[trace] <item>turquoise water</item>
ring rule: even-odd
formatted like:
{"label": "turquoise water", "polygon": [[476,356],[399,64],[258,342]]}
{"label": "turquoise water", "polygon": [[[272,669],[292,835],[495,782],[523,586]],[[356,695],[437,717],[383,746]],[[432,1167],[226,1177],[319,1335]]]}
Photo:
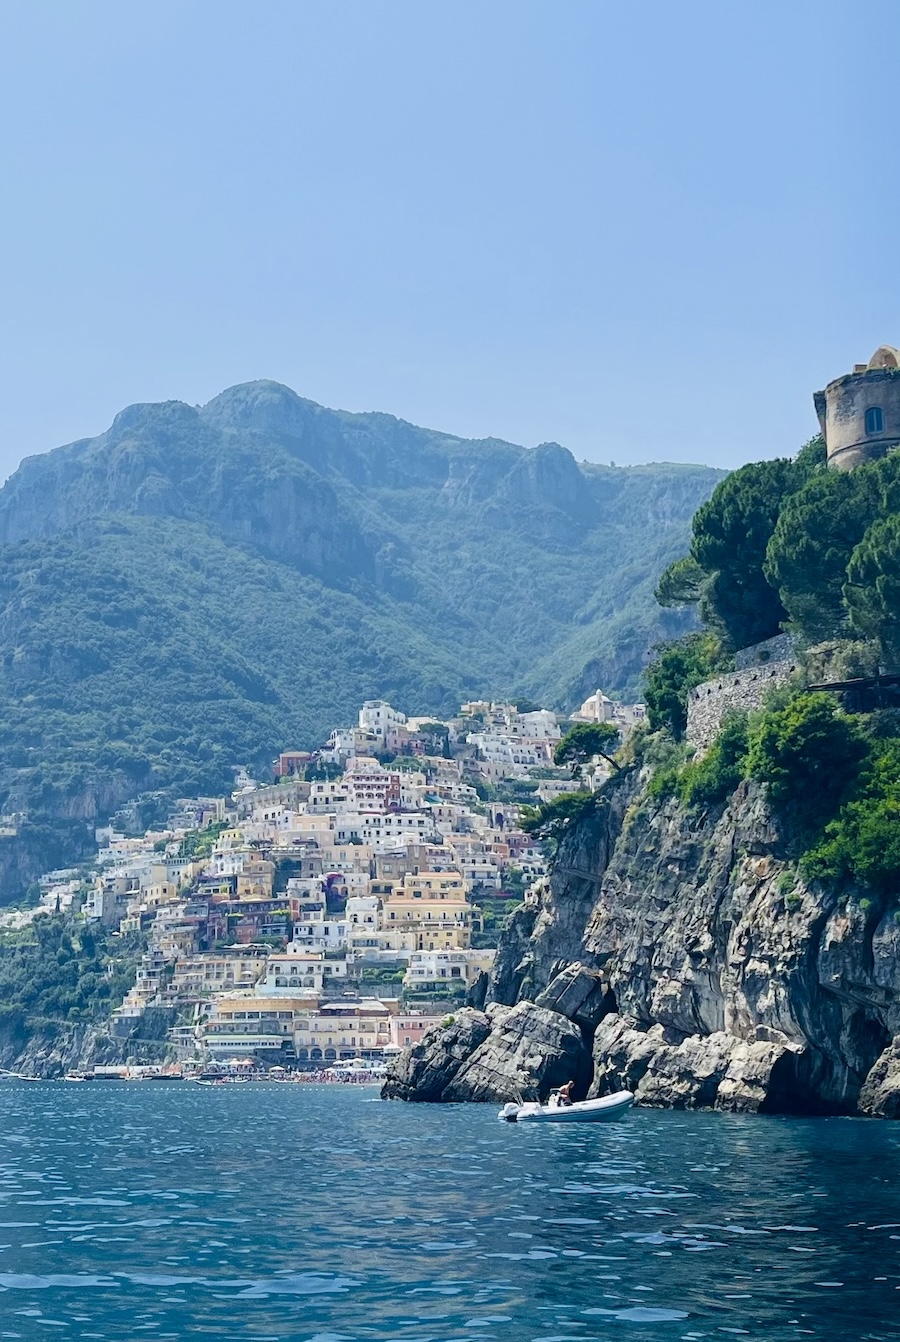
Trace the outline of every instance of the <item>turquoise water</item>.
{"label": "turquoise water", "polygon": [[519,1127],[498,1124],[493,1106],[435,1107],[380,1103],[371,1088],[325,1088],[269,1084],[218,1088],[177,1085],[0,1084],[0,1338],[307,1340],[401,1339],[405,1342],[593,1342],[745,1337],[760,1339],[900,1339],[900,1126],[855,1120],[762,1119],[637,1111],[615,1126]]}

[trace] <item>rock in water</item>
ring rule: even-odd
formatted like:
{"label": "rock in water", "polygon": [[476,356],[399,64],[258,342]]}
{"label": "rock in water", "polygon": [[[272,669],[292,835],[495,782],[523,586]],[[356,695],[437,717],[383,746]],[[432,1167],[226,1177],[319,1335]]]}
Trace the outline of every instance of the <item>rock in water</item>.
{"label": "rock in water", "polygon": [[456,1075],[464,1061],[472,1055],[489,1035],[491,1027],[489,1017],[483,1012],[469,1008],[464,1008],[428,1032],[418,1043],[406,1049],[389,1068],[381,1093],[382,1099],[398,1099],[412,1101],[440,1101],[446,1088]]}
{"label": "rock in water", "polygon": [[685,1035],[657,1024],[643,1031],[621,1015],[609,1015],[599,1024],[594,1041],[594,1076],[591,1097],[626,1089],[633,1090],[639,1105],[685,1109],[713,1107],[731,1112],[788,1111],[802,1106],[798,1099],[807,1092],[807,1052],[802,1047],[782,1037],[759,1038],[748,1042],[720,1030],[709,1035]]}
{"label": "rock in water", "polygon": [[580,1029],[561,1014],[525,1001],[510,1009],[496,1006],[489,1010],[492,1027],[491,1032],[469,1060],[460,1068],[442,1096],[445,1101],[507,1102],[517,1100],[544,1100],[552,1088],[574,1079],[576,1098],[583,1098],[591,1080],[591,1057]]}
{"label": "rock in water", "polygon": [[423,1101],[474,1101],[502,1103],[511,1100],[545,1099],[551,1088],[574,1079],[577,1096],[585,1095],[591,1078],[591,1057],[580,1029],[561,1014],[524,1001],[512,1009],[493,1005],[485,1013],[465,1008],[427,1034],[418,1044],[407,1049],[390,1069],[381,1093],[383,1098]]}
{"label": "rock in water", "polygon": [[876,1117],[900,1119],[900,1036],[896,1036],[873,1066],[864,1083],[859,1097],[859,1108],[862,1113]]}

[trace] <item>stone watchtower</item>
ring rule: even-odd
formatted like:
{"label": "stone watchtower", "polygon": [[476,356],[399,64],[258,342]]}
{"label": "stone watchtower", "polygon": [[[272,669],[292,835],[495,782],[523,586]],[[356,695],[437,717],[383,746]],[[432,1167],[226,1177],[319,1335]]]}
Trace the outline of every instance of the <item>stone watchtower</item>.
{"label": "stone watchtower", "polygon": [[826,445],[828,466],[847,471],[864,462],[877,459],[900,445],[900,351],[887,345],[878,348],[868,363],[855,365],[852,372],[830,382],[825,389],[814,394],[814,403]]}

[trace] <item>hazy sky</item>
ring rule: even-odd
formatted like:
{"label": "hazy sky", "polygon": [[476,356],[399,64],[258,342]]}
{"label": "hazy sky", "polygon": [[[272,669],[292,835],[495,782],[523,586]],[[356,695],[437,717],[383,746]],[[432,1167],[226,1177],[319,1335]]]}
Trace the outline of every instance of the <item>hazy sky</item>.
{"label": "hazy sky", "polygon": [[810,394],[884,342],[900,343],[896,78],[900,63],[900,7],[820,0],[641,0],[545,0],[389,0],[103,0],[2,0],[0,7],[0,278],[0,473],[24,456],[104,429],[121,406],[140,400],[204,401],[231,383],[269,376],[326,405],[385,411],[466,436],[498,436],[531,445],[551,438],[596,461],[694,460],[726,465],[794,450],[816,430]]}

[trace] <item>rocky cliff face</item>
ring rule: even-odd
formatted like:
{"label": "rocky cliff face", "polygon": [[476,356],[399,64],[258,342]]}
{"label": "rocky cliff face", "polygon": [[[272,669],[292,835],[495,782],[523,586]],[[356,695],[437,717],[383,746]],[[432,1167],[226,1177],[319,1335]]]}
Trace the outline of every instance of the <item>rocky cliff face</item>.
{"label": "rocky cliff face", "polygon": [[127,1062],[148,1064],[168,1061],[172,1055],[172,1048],[166,1041],[167,1031],[175,1022],[177,1012],[160,1008],[146,1011],[135,1029],[129,1034],[115,1034],[109,1021],[92,1024],[47,1024],[42,1028],[25,1033],[7,1027],[0,1029],[0,1069],[29,1077],[57,1079],[72,1071],[92,1068],[96,1065],[118,1065]]}
{"label": "rocky cliff face", "polygon": [[[698,815],[673,802],[652,802],[635,772],[610,786],[595,815],[575,828],[561,845],[551,879],[513,918],[500,950],[487,995],[488,1006],[537,1000],[543,1010],[555,1010],[578,1026],[593,1055],[592,1094],[624,1088],[634,1089],[639,1103],[679,1107],[900,1115],[900,921],[895,910],[868,893],[807,887],[796,875],[760,788],[743,783],[726,806]],[[455,1077],[453,1098],[507,1098],[503,1085],[466,1093],[464,1066]],[[495,1071],[503,1073],[509,1052],[494,1027],[478,1047],[493,1049]]]}

